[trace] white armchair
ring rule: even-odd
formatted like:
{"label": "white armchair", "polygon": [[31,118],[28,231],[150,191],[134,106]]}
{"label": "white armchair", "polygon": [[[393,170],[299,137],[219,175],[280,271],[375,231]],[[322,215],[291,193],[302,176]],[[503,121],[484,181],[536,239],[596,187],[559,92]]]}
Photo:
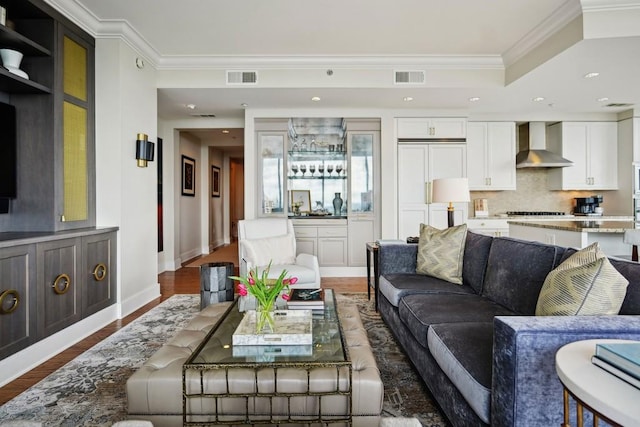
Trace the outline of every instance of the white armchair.
{"label": "white armchair", "polygon": [[270,218],[266,219],[240,220],[238,224],[240,276],[245,276],[250,269],[256,267],[265,267],[272,261],[271,269],[268,277],[276,279],[285,268],[289,275],[298,278],[297,284],[289,286],[293,288],[320,288],[320,274],[318,261],[315,255],[301,253],[296,255],[296,244],[294,228],[291,220],[283,218]]}

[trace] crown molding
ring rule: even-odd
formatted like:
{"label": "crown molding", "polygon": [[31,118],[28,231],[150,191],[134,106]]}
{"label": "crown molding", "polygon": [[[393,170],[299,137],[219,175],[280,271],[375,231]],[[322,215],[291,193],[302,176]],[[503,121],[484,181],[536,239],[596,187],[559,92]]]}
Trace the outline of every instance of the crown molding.
{"label": "crown molding", "polygon": [[226,69],[242,67],[248,67],[264,69],[273,69],[286,67],[303,68],[333,67],[374,69],[375,68],[407,68],[405,67],[436,69],[504,69],[502,58],[498,55],[460,56],[435,56],[423,55],[381,56],[330,56],[297,55],[293,56],[162,56],[156,66],[160,70],[199,69]]}
{"label": "crown molding", "polygon": [[[553,14],[543,21],[510,48],[502,55],[505,67],[512,65],[541,44],[547,39],[567,25],[577,17],[582,14],[582,9],[578,0],[567,0],[564,4],[557,9]],[[609,0],[599,0],[603,2]]]}
{"label": "crown molding", "polygon": [[633,0],[580,0],[581,5],[583,11],[594,12],[602,11],[621,10],[625,10],[636,9],[640,8],[640,2]]}

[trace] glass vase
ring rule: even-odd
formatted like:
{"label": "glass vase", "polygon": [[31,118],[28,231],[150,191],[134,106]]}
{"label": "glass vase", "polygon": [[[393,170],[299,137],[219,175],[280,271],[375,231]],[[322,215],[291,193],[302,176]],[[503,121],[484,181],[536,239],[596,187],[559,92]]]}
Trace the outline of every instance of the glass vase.
{"label": "glass vase", "polygon": [[274,317],[275,311],[275,301],[269,301],[262,303],[258,302],[256,309],[256,334],[262,334],[273,333],[275,329],[275,321]]}

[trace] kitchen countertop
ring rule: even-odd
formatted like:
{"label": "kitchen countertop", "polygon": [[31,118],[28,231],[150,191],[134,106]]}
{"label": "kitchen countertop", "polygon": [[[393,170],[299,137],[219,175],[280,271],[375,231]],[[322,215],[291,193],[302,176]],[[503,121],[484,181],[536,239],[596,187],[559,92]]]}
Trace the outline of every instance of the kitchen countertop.
{"label": "kitchen countertop", "polygon": [[508,220],[508,224],[561,230],[576,232],[599,233],[623,233],[628,229],[636,229],[636,224],[632,221],[619,221],[602,219],[576,220],[544,221],[539,222],[531,221]]}

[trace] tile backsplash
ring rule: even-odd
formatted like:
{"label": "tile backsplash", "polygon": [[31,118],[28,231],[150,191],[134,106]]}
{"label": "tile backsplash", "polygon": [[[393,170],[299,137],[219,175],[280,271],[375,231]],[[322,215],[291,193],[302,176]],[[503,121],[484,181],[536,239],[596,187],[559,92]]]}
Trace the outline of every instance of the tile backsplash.
{"label": "tile backsplash", "polygon": [[517,191],[471,191],[471,201],[469,208],[469,216],[474,216],[473,205],[473,199],[488,199],[489,215],[496,215],[511,211],[560,211],[568,214],[572,213],[574,198],[579,197],[587,197],[597,194],[602,194],[606,204],[607,193],[611,191],[565,191],[549,190],[547,184],[548,170],[543,168],[516,169]]}

